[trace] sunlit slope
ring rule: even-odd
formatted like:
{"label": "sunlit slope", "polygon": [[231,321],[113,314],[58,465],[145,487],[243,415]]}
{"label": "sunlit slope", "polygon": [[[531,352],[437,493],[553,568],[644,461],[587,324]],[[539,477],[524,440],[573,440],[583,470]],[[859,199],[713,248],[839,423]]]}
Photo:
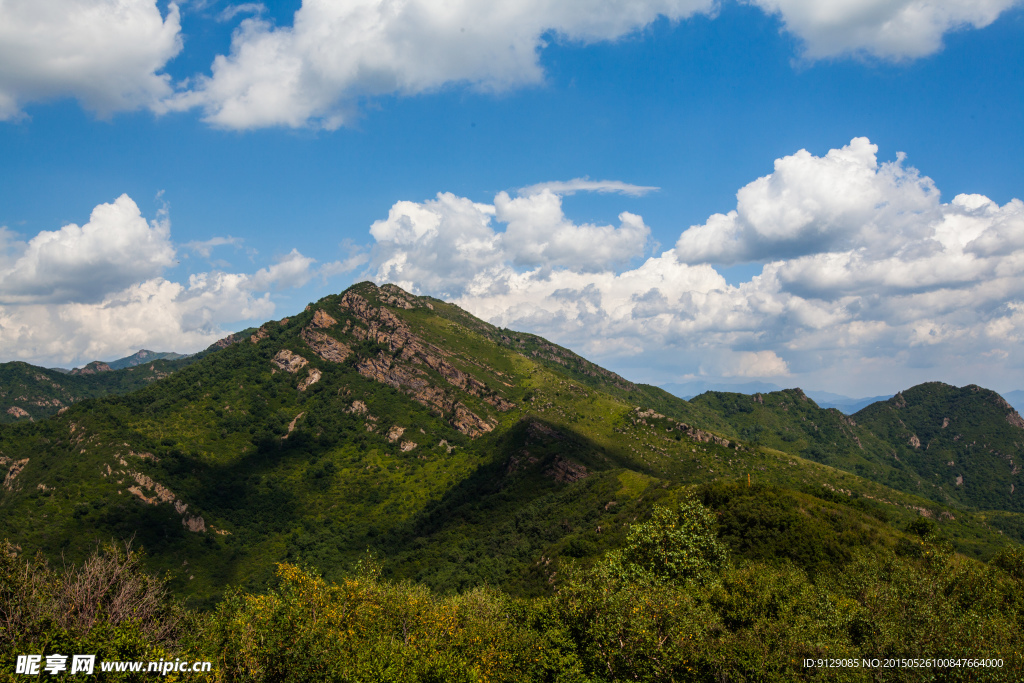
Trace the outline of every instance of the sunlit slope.
{"label": "sunlit slope", "polygon": [[266,325],[139,391],[76,404],[51,420],[0,427],[0,464],[7,472],[0,496],[0,535],[51,554],[82,557],[97,540],[134,537],[148,551],[152,567],[172,570],[175,590],[196,600],[210,599],[230,584],[259,584],[270,579],[276,560],[308,561],[329,576],[345,571],[367,548],[383,553],[391,575],[414,577],[446,591],[485,582],[527,592],[545,591],[559,557],[589,558],[618,543],[626,525],[647,514],[652,504],[694,484],[729,482],[790,488],[796,522],[818,519],[836,544],[897,543],[906,522],[922,514],[931,517],[961,549],[984,555],[1004,541],[989,523],[943,505],[768,446],[735,441],[728,417],[619,377],[541,339],[495,328],[449,304],[407,294],[396,287],[364,283],[310,305],[302,314]]}

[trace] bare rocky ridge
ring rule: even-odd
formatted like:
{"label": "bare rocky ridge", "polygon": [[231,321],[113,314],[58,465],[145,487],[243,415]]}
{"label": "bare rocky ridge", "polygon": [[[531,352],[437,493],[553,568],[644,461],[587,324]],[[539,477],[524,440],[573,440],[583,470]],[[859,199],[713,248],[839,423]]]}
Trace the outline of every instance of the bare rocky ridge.
{"label": "bare rocky ridge", "polygon": [[[364,376],[402,391],[421,404],[445,415],[454,428],[474,438],[492,430],[495,424],[476,414],[456,398],[430,381],[424,367],[434,371],[453,387],[466,393],[483,399],[500,411],[510,410],[515,405],[489,391],[485,384],[455,366],[446,359],[447,353],[440,348],[423,340],[414,333],[404,321],[386,308],[375,306],[359,294],[350,291],[341,297],[340,306],[355,317],[358,322],[351,329],[351,335],[358,340],[369,340],[388,347],[390,356],[382,352],[376,358],[362,358],[356,364],[357,371]],[[412,309],[415,303],[408,295],[399,296],[400,289],[385,290],[389,301],[399,300],[403,309]],[[322,334],[308,328],[310,335]]]}

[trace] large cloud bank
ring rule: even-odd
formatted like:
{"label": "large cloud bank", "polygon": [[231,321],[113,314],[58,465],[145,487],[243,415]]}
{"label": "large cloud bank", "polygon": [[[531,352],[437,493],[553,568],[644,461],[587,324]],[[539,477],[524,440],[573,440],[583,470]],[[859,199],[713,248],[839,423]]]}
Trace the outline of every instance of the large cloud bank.
{"label": "large cloud bank", "polygon": [[[876,147],[863,137],[819,157],[803,150],[775,162],[774,171],[738,190],[736,208],[682,231],[674,248],[631,267],[644,252],[650,232],[640,216],[622,212],[618,226],[576,225],[562,213],[559,196],[550,189],[513,198],[502,192],[488,205],[445,193],[424,202],[399,202],[370,229],[375,243],[371,276],[418,291],[450,298],[480,316],[505,327],[535,331],[618,366],[661,367],[677,376],[696,375],[767,377],[828,371],[887,372],[906,367],[1019,367],[1024,361],[1024,206],[1017,198],[1002,206],[981,195],[959,195],[944,203],[933,181],[898,159],[879,164]],[[733,287],[712,266],[738,262],[764,263],[762,273]]]}
{"label": "large cloud bank", "polygon": [[[167,213],[147,222],[134,200],[124,194],[111,203],[96,206],[85,226],[69,225],[55,231],[44,231],[23,242],[13,232],[0,227],[0,361],[20,360],[49,365],[76,364],[95,359],[114,359],[144,348],[184,352],[200,350],[227,333],[223,330],[240,321],[267,320],[275,313],[270,290],[300,287],[321,271],[338,271],[338,263],[315,268],[313,260],[294,250],[276,262],[253,273],[230,273],[217,270],[190,275],[185,283],[165,278],[165,271],[174,265],[177,250],[171,239]],[[216,238],[194,250],[200,252],[231,241]]]}
{"label": "large cloud bank", "polygon": [[[273,126],[335,128],[350,120],[361,98],[392,94],[409,95],[430,92],[456,83],[491,92],[544,82],[540,53],[551,40],[582,44],[614,40],[633,34],[661,18],[676,22],[698,14],[714,16],[718,0],[522,0],[502,3],[489,0],[304,0],[289,26],[277,26],[256,14],[242,20],[233,36],[229,53],[215,57],[209,75],[198,75],[179,85],[175,93],[164,70],[184,45],[178,6],[171,2],[164,17],[153,0],[5,0],[0,3],[0,120],[20,117],[24,103],[72,95],[100,114],[146,107],[155,110],[202,108],[209,123],[226,128],[245,129]],[[784,30],[799,38],[803,58],[810,60],[854,55],[897,61],[927,56],[941,49],[943,36],[950,31],[987,26],[1019,0],[747,0],[780,20]],[[261,8],[257,3],[243,3],[220,13],[227,20]]]}
{"label": "large cloud bank", "polygon": [[174,93],[168,76],[158,73],[183,48],[178,6],[171,2],[166,17],[162,16],[154,0],[3,0],[0,4],[0,120],[20,117],[23,103],[69,96],[76,97],[85,107],[102,115],[145,107],[163,110],[162,101]]}

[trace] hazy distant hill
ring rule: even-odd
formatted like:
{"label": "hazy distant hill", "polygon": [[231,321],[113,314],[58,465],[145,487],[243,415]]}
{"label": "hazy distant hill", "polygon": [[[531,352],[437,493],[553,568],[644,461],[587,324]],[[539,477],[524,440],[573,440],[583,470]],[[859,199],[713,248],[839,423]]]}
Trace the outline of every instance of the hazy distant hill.
{"label": "hazy distant hill", "polygon": [[186,355],[172,352],[155,352],[143,349],[132,355],[107,363],[112,370],[116,370],[140,365],[157,360],[176,360],[186,357]]}
{"label": "hazy distant hill", "polygon": [[[696,381],[685,383],[673,383],[661,385],[663,389],[681,398],[688,400],[709,391],[728,392],[752,395],[756,393],[767,393],[784,390],[781,386],[771,383],[764,382],[730,383],[715,383],[703,381]],[[855,398],[824,391],[809,391],[805,392],[822,408],[835,408],[846,414],[852,414],[876,401],[889,399],[891,395],[886,395],[863,398]]]}
{"label": "hazy distant hill", "polygon": [[[902,433],[873,434],[836,410],[822,410],[797,389],[751,396],[710,392],[688,403],[656,387],[635,384],[539,337],[493,327],[449,303],[408,294],[395,286],[363,283],[310,305],[303,313],[231,337],[194,357],[81,376],[50,375],[24,364],[4,364],[0,384],[8,398],[33,382],[36,391],[73,392],[66,380],[88,384],[138,376],[142,369],[180,363],[175,372],[135,389],[73,404],[50,419],[0,425],[0,466],[7,470],[0,494],[0,535],[54,556],[83,557],[98,539],[133,537],[147,549],[152,568],[173,571],[175,590],[196,600],[211,598],[230,585],[268,582],[276,560],[307,563],[336,578],[370,547],[386,558],[385,572],[449,591],[487,583],[524,594],[548,591],[560,557],[584,561],[622,543],[628,525],[694,484],[785,487],[794,514],[782,517],[748,511],[729,533],[754,557],[753,538],[770,538],[773,555],[808,563],[842,563],[856,544],[895,546],[911,519],[929,515],[957,548],[984,557],[1008,541],[993,526],[1016,535],[1021,515],[1005,511],[997,521],[974,512],[991,468],[994,503],[1013,510],[1002,466],[1009,426],[992,397],[980,390],[958,402],[960,412],[949,412],[956,432],[997,445],[1000,455],[980,450],[958,470],[972,484],[948,498],[917,482],[919,464],[901,456],[902,465],[888,464]],[[928,437],[911,409],[904,422]],[[932,404],[907,390],[907,406]],[[889,413],[879,413],[878,425],[890,425]],[[914,476],[890,477],[901,467]]]}

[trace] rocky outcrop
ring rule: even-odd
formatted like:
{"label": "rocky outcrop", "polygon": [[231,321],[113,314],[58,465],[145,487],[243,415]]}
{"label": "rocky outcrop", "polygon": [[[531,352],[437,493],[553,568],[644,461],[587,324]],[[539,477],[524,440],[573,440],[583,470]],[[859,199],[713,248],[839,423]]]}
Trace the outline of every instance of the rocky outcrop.
{"label": "rocky outcrop", "polygon": [[5,412],[10,415],[18,419],[26,417],[30,417],[29,413],[23,409],[17,406],[12,406],[7,408]]}
{"label": "rocky outcrop", "polygon": [[[705,443],[713,443],[728,448],[732,443],[730,440],[702,430],[681,422],[672,421],[670,425],[669,429],[678,430],[694,441]],[[635,425],[639,424],[648,425],[647,419],[666,419],[665,416],[658,413],[651,409],[645,410],[638,408],[634,408],[632,422]]]}
{"label": "rocky outcrop", "polygon": [[494,425],[487,422],[472,412],[461,403],[456,403],[453,407],[452,415],[449,421],[454,428],[472,438],[475,438],[494,429]]}
{"label": "rocky outcrop", "polygon": [[287,349],[282,349],[272,358],[271,362],[279,368],[292,374],[296,373],[308,364],[307,360]]}
{"label": "rocky outcrop", "polygon": [[141,489],[134,487],[129,488],[128,490],[150,504],[154,504],[161,502],[173,504],[176,500],[176,496],[171,491],[161,484],[156,482],[146,475],[141,473],[129,470],[127,473],[142,487],[153,490],[155,495],[151,498],[148,498],[143,494]]}
{"label": "rocky outcrop", "polygon": [[318,357],[329,362],[342,363],[351,353],[351,349],[347,346],[326,334],[310,327],[306,327],[301,331],[300,335]]}
{"label": "rocky outcrop", "polygon": [[[454,428],[474,438],[492,430],[495,426],[472,411],[465,405],[432,383],[425,368],[435,372],[450,386],[486,401],[499,410],[509,410],[515,405],[496,395],[482,382],[449,362],[446,351],[419,338],[402,319],[386,308],[372,305],[366,298],[349,290],[342,297],[338,305],[356,319],[357,323],[352,326],[351,333],[356,339],[372,341],[386,346],[390,353],[380,353],[376,358],[361,358],[355,367],[363,376],[388,385],[405,393],[421,404],[431,408],[445,416]],[[391,297],[396,297],[410,308],[416,307],[417,301],[396,287],[383,287],[381,299],[391,302]]]}
{"label": "rocky outcrop", "polygon": [[908,440],[909,445],[916,449],[920,448],[921,444],[920,440],[916,434],[912,434]]}
{"label": "rocky outcrop", "polygon": [[410,294],[396,285],[388,283],[380,287],[379,292],[379,297],[382,302],[388,305],[409,310],[410,309],[422,307],[433,310],[433,305],[424,301],[420,298]]}
{"label": "rocky outcrop", "polygon": [[545,471],[545,475],[550,477],[561,483],[570,483],[587,477],[588,473],[586,467],[579,463],[559,457],[558,457],[549,469]]}
{"label": "rocky outcrop", "polygon": [[229,334],[229,335],[215,342],[210,348],[217,349],[223,349],[240,342],[245,338],[235,334]]}
{"label": "rocky outcrop", "polygon": [[319,308],[315,313],[310,323],[311,327],[325,329],[333,326],[337,324],[337,321],[323,310]]}
{"label": "rocky outcrop", "polygon": [[93,375],[102,372],[107,372],[112,371],[111,367],[105,363],[97,361],[93,361],[82,368],[75,368],[69,373],[72,375]]}
{"label": "rocky outcrop", "polygon": [[[156,505],[162,503],[170,504],[178,514],[182,516],[182,524],[191,531],[199,533],[205,532],[205,525],[202,517],[187,516],[188,505],[179,499],[168,488],[143,473],[130,470],[120,470],[120,472],[131,476],[137,484],[126,489],[147,505]],[[153,491],[152,495],[147,495],[146,491]]]}
{"label": "rocky outcrop", "polygon": [[387,436],[387,440],[392,443],[398,440],[404,433],[405,429],[397,425],[393,425],[390,429]]}
{"label": "rocky outcrop", "polygon": [[1008,423],[1017,428],[1024,429],[1024,420],[1019,413],[1015,410],[1011,408],[1011,411],[1006,415],[1006,419]]}
{"label": "rocky outcrop", "polygon": [[515,408],[515,404],[506,400],[503,397],[496,395],[484,397],[485,402],[493,406],[499,411],[504,412]]}
{"label": "rocky outcrop", "polygon": [[266,327],[260,327],[257,332],[250,336],[250,341],[254,344],[258,344],[260,341],[269,337],[269,334],[265,328]]}
{"label": "rocky outcrop", "polygon": [[298,391],[306,391],[307,388],[319,381],[322,375],[319,369],[311,368],[307,377],[300,382],[298,386]]}
{"label": "rocky outcrop", "polygon": [[287,428],[287,433],[281,438],[287,439],[289,435],[293,432],[299,419],[301,419],[305,414],[305,412],[300,412],[296,417],[291,420]]}
{"label": "rocky outcrop", "polygon": [[4,488],[9,491],[13,490],[14,482],[17,477],[28,463],[30,459],[26,458],[16,461],[12,461],[7,458],[0,458],[3,462],[1,464],[6,465],[10,465],[3,484]]}

